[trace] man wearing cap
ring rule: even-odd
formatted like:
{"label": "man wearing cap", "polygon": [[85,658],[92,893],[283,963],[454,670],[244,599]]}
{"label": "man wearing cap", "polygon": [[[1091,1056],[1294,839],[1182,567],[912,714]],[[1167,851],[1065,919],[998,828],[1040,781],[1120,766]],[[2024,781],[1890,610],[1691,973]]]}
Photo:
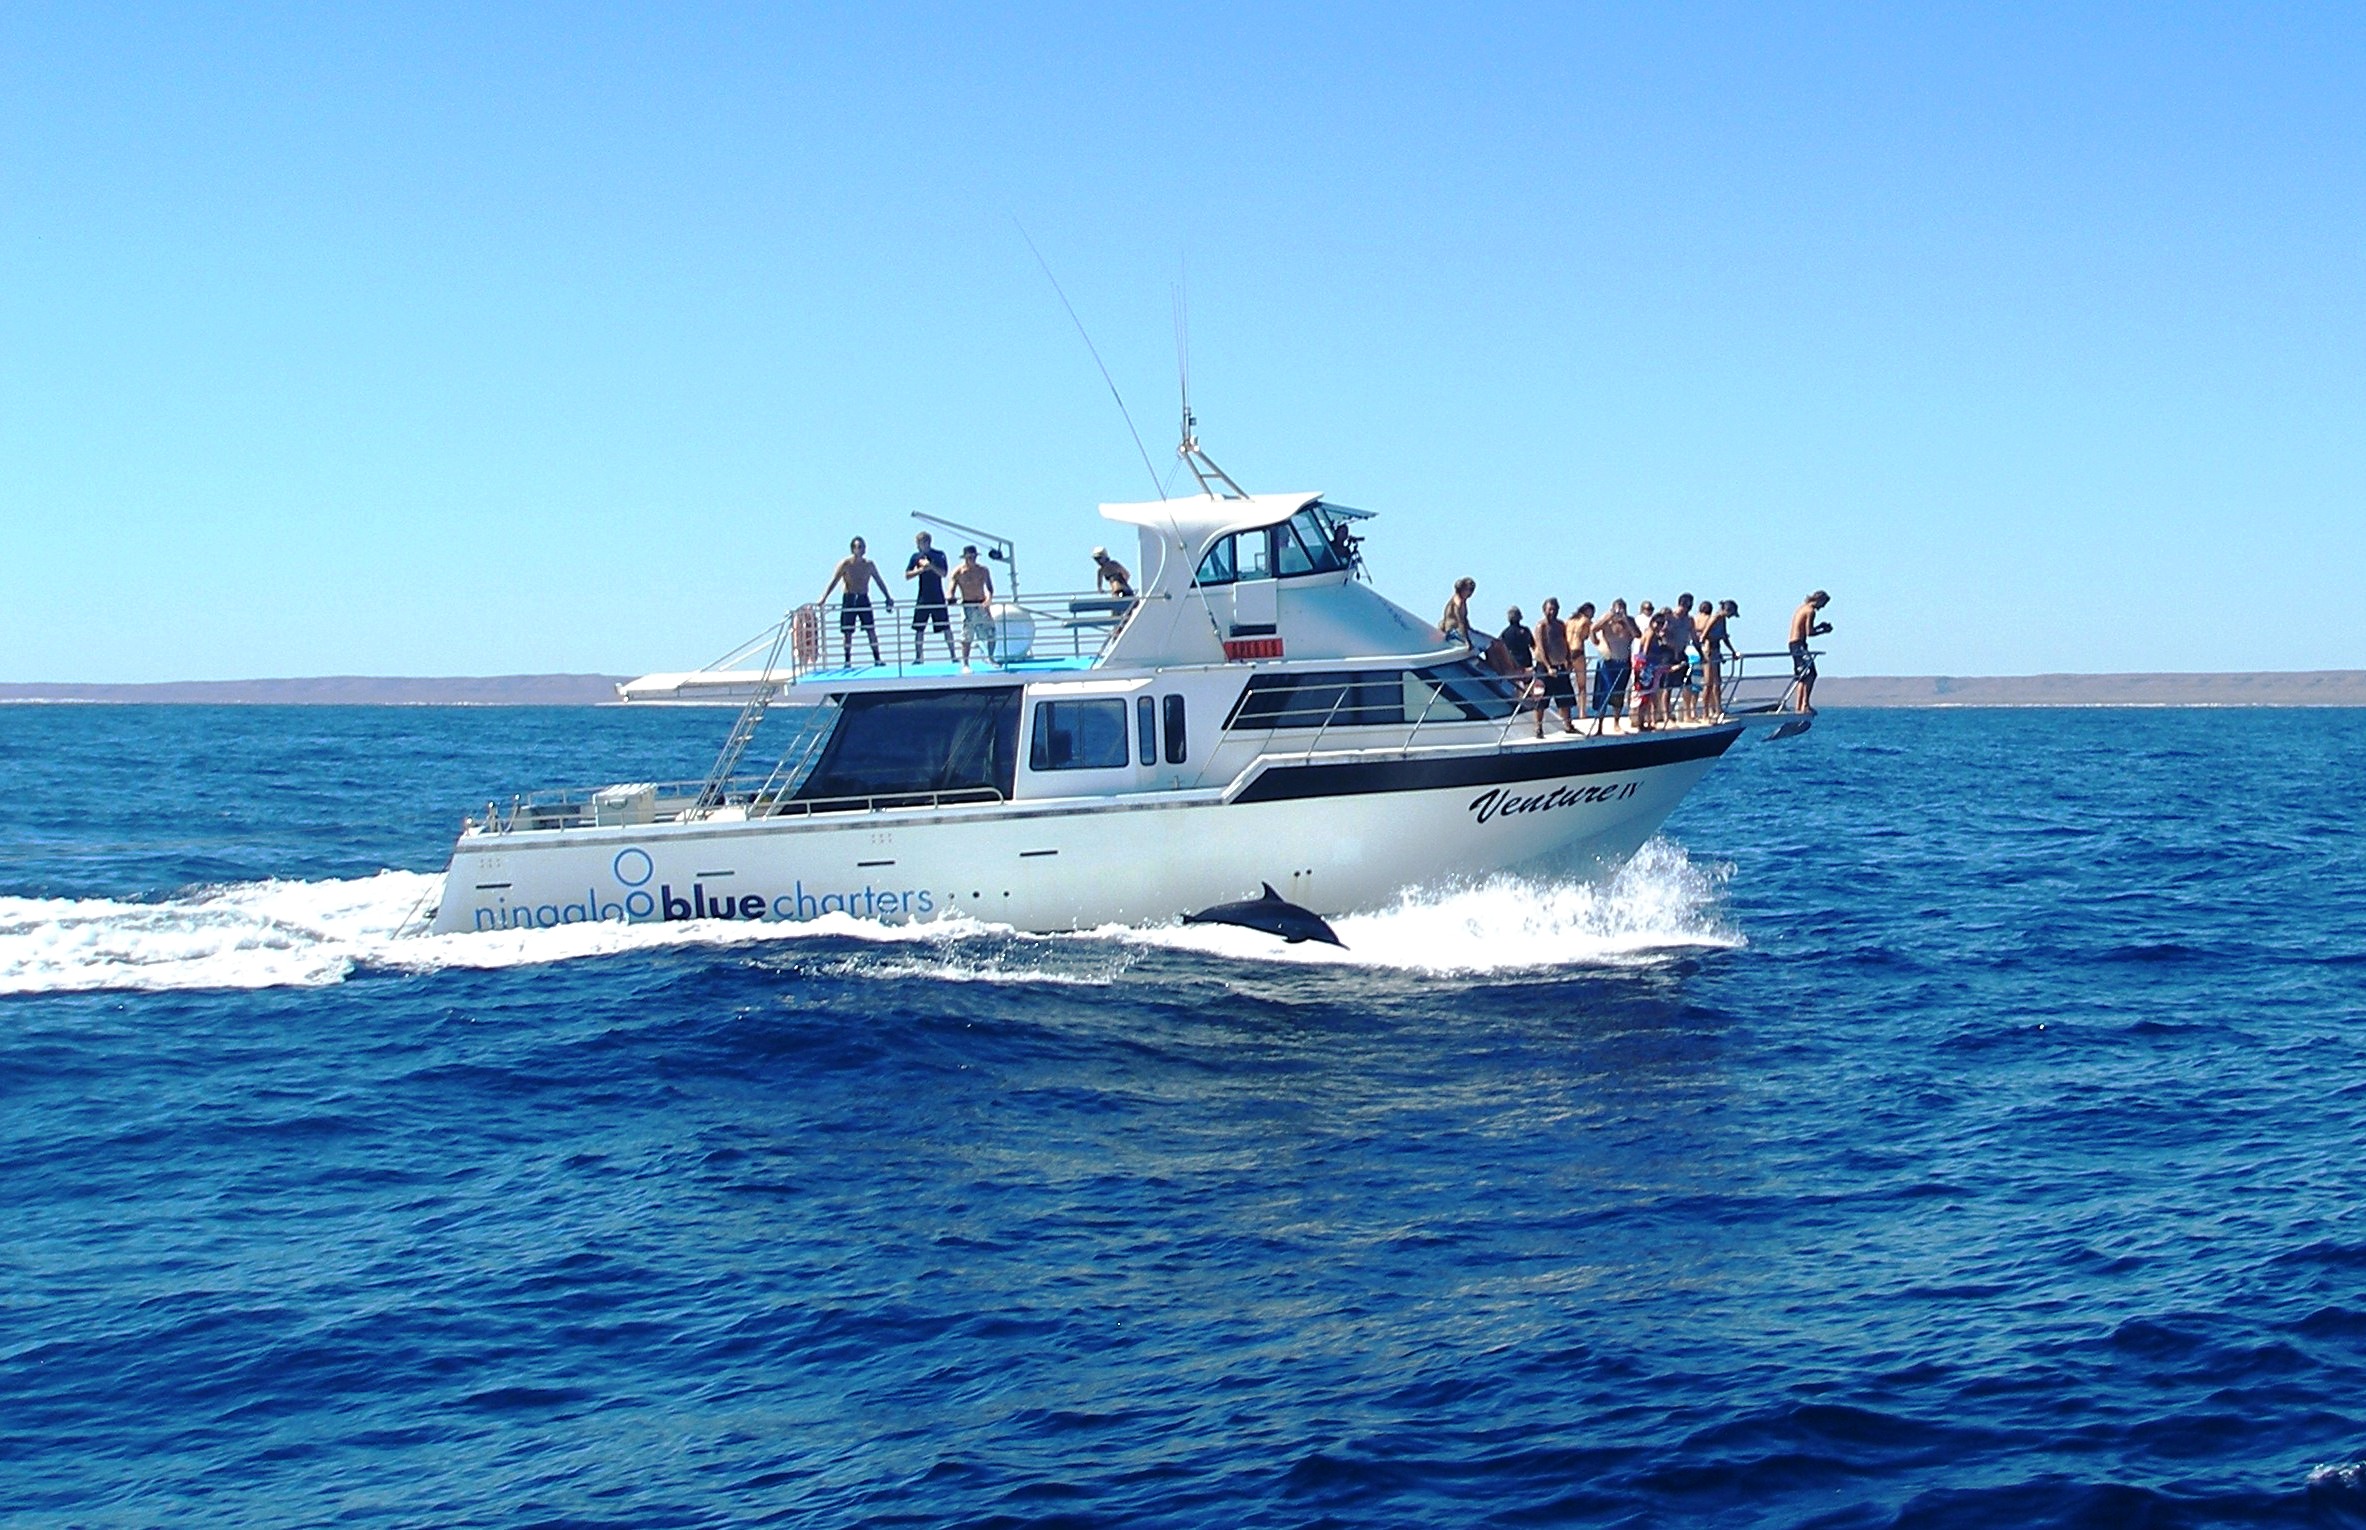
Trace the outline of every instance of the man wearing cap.
{"label": "man wearing cap", "polygon": [[960,663],[965,671],[969,667],[973,640],[982,640],[989,662],[996,659],[996,635],[991,604],[994,594],[990,571],[978,561],[978,549],[974,544],[963,546],[960,562],[951,570],[950,583],[961,604],[963,619]]}
{"label": "man wearing cap", "polygon": [[1097,568],[1096,588],[1115,598],[1130,599],[1134,597],[1129,570],[1109,556],[1105,547],[1096,547],[1091,552]]}
{"label": "man wearing cap", "polygon": [[1794,710],[1803,715],[1813,716],[1812,693],[1817,674],[1814,652],[1810,646],[1812,639],[1832,632],[1832,624],[1818,618],[1830,599],[1828,592],[1817,590],[1810,594],[1795,611],[1790,624],[1788,648],[1794,665]]}

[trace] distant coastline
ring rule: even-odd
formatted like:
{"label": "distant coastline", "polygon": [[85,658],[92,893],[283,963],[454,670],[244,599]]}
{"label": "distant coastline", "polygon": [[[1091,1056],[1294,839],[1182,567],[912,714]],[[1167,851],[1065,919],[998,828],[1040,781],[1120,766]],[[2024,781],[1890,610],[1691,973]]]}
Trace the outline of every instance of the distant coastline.
{"label": "distant coastline", "polygon": [[[1833,708],[2366,706],[2366,670],[2240,673],[2082,674],[1983,677],[1827,675],[1818,685],[1816,700]],[[553,674],[476,677],[384,677],[350,676],[134,684],[0,683],[0,704],[79,703],[111,704],[529,706],[618,704],[616,687],[629,676]]]}
{"label": "distant coastline", "polygon": [[620,704],[615,686],[632,677],[591,674],[548,674],[477,677],[388,677],[346,676],[121,684],[0,683],[0,703],[225,704],[234,705],[484,705],[491,706]]}
{"label": "distant coastline", "polygon": [[2366,669],[2303,672],[2062,674],[1989,677],[1923,676],[1828,676],[1817,683],[1815,701],[1835,707],[2242,707],[2366,707]]}

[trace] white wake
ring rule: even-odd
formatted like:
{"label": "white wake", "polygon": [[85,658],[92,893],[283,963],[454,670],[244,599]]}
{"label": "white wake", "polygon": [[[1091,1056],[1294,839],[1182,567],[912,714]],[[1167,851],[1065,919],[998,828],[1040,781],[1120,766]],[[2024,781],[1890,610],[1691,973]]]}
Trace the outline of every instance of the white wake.
{"label": "white wake", "polygon": [[1316,965],[1343,965],[1443,974],[1478,974],[1575,965],[1628,965],[1657,961],[1687,949],[1736,949],[1746,942],[1722,920],[1718,901],[1729,867],[1695,865],[1679,846],[1655,838],[1606,884],[1496,876],[1470,883],[1409,891],[1390,909],[1330,921],[1346,948],[1311,942],[1287,946],[1259,932],[1215,924],[1096,930],[1097,935],[1246,960],[1276,960]]}
{"label": "white wake", "polygon": [[1258,932],[1223,926],[1113,926],[1069,936],[1030,936],[968,919],[893,926],[837,913],[806,923],[575,924],[553,928],[432,935],[417,932],[416,915],[440,888],[440,875],[392,871],[355,879],[255,882],[200,889],[160,901],[0,898],[0,994],[321,986],[341,982],[362,967],[418,972],[502,968],[684,945],[741,946],[855,939],[883,949],[879,958],[841,958],[831,968],[855,975],[979,982],[1105,983],[1131,963],[1074,959],[1090,952],[1172,950],[1232,961],[1330,965],[1450,974],[1655,961],[1688,949],[1739,947],[1744,942],[1719,916],[1723,869],[1698,867],[1676,846],[1656,840],[1606,885],[1501,878],[1405,895],[1393,908],[1333,921],[1347,949],[1315,944],[1289,946]]}

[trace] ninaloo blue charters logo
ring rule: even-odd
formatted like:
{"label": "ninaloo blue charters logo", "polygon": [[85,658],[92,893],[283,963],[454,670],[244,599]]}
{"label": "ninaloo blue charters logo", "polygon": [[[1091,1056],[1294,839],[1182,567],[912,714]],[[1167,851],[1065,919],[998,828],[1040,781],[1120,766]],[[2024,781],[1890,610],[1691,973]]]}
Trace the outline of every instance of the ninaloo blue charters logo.
{"label": "ninaloo blue charters logo", "polygon": [[611,888],[587,887],[582,898],[569,901],[511,905],[506,892],[498,893],[495,905],[474,910],[474,929],[484,930],[555,927],[583,923],[674,922],[703,919],[800,921],[835,913],[901,923],[935,912],[934,894],[926,889],[892,888],[870,884],[824,891],[809,890],[800,878],[784,893],[708,889],[702,877],[694,877],[684,893],[657,878],[654,860],[646,850],[631,845],[617,852],[610,865]]}

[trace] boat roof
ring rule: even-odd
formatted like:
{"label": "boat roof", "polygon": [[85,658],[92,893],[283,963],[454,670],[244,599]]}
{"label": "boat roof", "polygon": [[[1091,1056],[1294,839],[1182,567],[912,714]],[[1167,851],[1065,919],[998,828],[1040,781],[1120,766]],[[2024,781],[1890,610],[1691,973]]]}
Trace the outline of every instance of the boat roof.
{"label": "boat roof", "polygon": [[1098,510],[1105,519],[1146,529],[1186,545],[1196,555],[1221,536],[1240,531],[1257,529],[1287,521],[1300,510],[1322,499],[1319,493],[1295,492],[1275,494],[1254,494],[1239,498],[1196,496],[1147,502],[1103,503]]}

